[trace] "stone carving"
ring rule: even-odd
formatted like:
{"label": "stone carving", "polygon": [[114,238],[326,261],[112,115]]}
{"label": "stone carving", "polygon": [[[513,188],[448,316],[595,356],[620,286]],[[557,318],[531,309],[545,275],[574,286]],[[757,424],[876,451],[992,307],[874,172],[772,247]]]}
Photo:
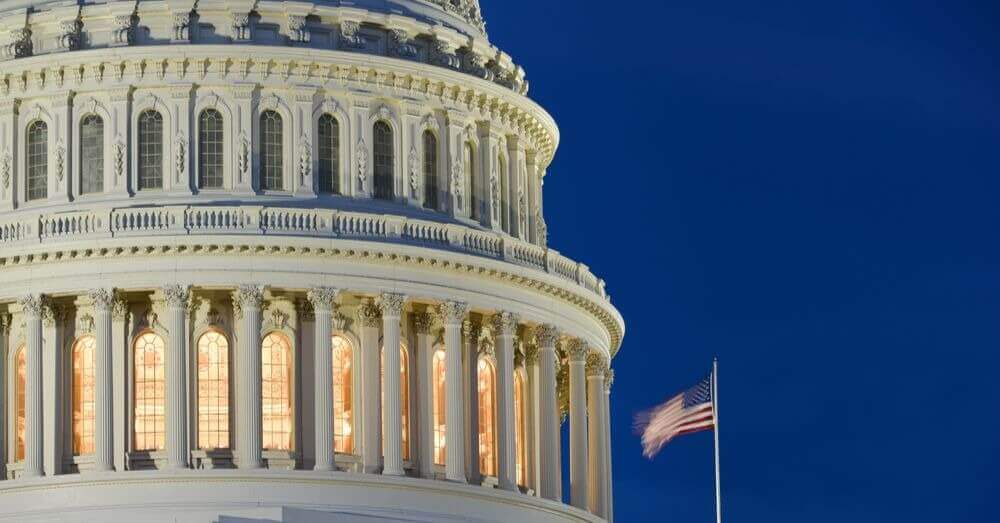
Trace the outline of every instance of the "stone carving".
{"label": "stone carving", "polygon": [[134,41],[135,16],[131,14],[115,16],[113,20],[112,35],[112,40],[114,45],[132,45]]}
{"label": "stone carving", "polygon": [[263,330],[283,330],[288,327],[289,315],[283,311],[276,305],[271,307],[271,308],[265,316],[263,323]]}
{"label": "stone carving", "polygon": [[116,179],[120,179],[124,175],[125,157],[126,151],[124,143],[119,138],[113,146],[113,167]]}
{"label": "stone carving", "polygon": [[241,133],[239,142],[238,163],[237,167],[242,182],[249,173],[250,163],[249,155],[250,153],[250,143],[245,133]]}
{"label": "stone carving", "polygon": [[417,334],[430,334],[431,332],[434,321],[433,315],[427,312],[413,313],[413,321],[414,329]]}
{"label": "stone carving", "polygon": [[390,49],[394,55],[404,58],[412,59],[417,57],[418,51],[415,45],[411,44],[411,39],[409,35],[404,29],[394,28],[389,30],[390,42]]}
{"label": "stone carving", "polygon": [[478,346],[478,355],[487,357],[494,358],[496,353],[494,342],[491,340],[485,339],[487,340],[481,340]]}
{"label": "stone carving", "polygon": [[185,137],[179,133],[175,140],[176,147],[175,148],[175,168],[177,181],[180,182],[186,170],[186,161],[187,143]]}
{"label": "stone carving", "polygon": [[469,318],[463,321],[463,335],[470,341],[478,343],[482,336],[483,332],[483,326],[480,320]]}
{"label": "stone carving", "polygon": [[415,146],[412,146],[408,157],[409,169],[409,184],[411,192],[411,197],[415,199],[418,197],[419,183],[419,156]]}
{"label": "stone carving", "polygon": [[129,311],[129,304],[123,299],[119,297],[114,302],[112,312],[112,318],[117,321],[125,321],[128,319]]}
{"label": "stone carving", "polygon": [[541,209],[536,209],[536,228],[537,240],[540,245],[547,245],[547,226],[543,217]]}
{"label": "stone carving", "polygon": [[185,13],[174,13],[173,18],[174,41],[190,41],[190,34],[189,30],[191,21],[191,15],[190,11]]}
{"label": "stone carving", "polygon": [[586,372],[588,376],[601,377],[603,380],[608,366],[603,356],[595,352],[592,352],[588,354],[586,361]]}
{"label": "stone carving", "polygon": [[555,326],[548,324],[543,324],[534,329],[535,338],[536,342],[540,348],[550,347],[554,347],[559,337],[559,333]]}
{"label": "stone carving", "polygon": [[103,288],[98,288],[90,291],[88,295],[95,308],[98,310],[109,310],[114,306],[116,298],[115,292],[113,289]]}
{"label": "stone carving", "polygon": [[454,301],[447,301],[439,305],[438,311],[443,321],[447,324],[461,324],[468,313],[469,307],[467,303]]}
{"label": "stone carving", "polygon": [[32,316],[39,317],[43,314],[43,310],[47,304],[47,300],[45,296],[36,294],[20,296],[17,301],[26,316]]}
{"label": "stone carving", "polygon": [[162,289],[164,300],[168,307],[175,308],[180,307],[182,308],[187,307],[190,294],[188,286],[178,285],[165,285]]}
{"label": "stone carving", "polygon": [[468,49],[464,54],[462,70],[467,73],[481,78],[490,80],[492,77],[492,73],[487,67],[488,61],[487,57],[478,54]]}
{"label": "stone carving", "polygon": [[307,299],[313,306],[314,310],[325,311],[333,310],[335,301],[340,292],[338,289],[330,287],[316,287],[307,292]]}
{"label": "stone carving", "polygon": [[392,293],[382,293],[378,298],[377,303],[381,311],[383,316],[397,317],[400,316],[406,300],[406,296],[402,294]]}
{"label": "stone carving", "polygon": [[497,223],[499,223],[502,210],[501,207],[501,198],[499,180],[496,169],[496,165],[494,164],[490,177],[490,187],[491,205],[493,220]]}
{"label": "stone carving", "polygon": [[31,30],[26,27],[13,29],[10,32],[9,42],[5,49],[5,55],[12,58],[19,58],[31,56],[33,52],[33,44],[31,38]]}
{"label": "stone carving", "polygon": [[360,30],[360,22],[344,20],[340,24],[340,43],[342,47],[349,48],[360,49],[365,47],[365,41],[363,36],[359,34]]}
{"label": "stone carving", "polygon": [[250,22],[249,12],[238,12],[232,14],[232,20],[233,40],[238,41],[247,41],[251,39]]}
{"label": "stone carving", "polygon": [[478,0],[428,0],[432,3],[438,6],[448,12],[456,14],[481,31],[485,33],[485,23],[482,16]]}
{"label": "stone carving", "polygon": [[357,167],[358,191],[363,194],[366,190],[366,184],[368,164],[368,153],[363,138],[359,138],[359,141],[357,145]]}
{"label": "stone carving", "polygon": [[606,393],[610,392],[610,390],[614,381],[615,375],[615,370],[609,367],[605,371],[605,380],[604,385]]}
{"label": "stone carving", "polygon": [[369,327],[378,327],[381,322],[381,309],[371,298],[367,299],[359,306],[357,311],[358,319],[362,326]]}
{"label": "stone carving", "polygon": [[491,318],[491,326],[493,329],[494,335],[513,335],[518,324],[519,320],[518,316],[510,312],[504,311],[494,314]]}
{"label": "stone carving", "polygon": [[452,157],[451,168],[451,187],[454,197],[456,210],[460,211],[464,209],[464,193],[463,166],[462,161],[459,155],[453,153]]}
{"label": "stone carving", "polygon": [[436,65],[453,69],[458,69],[460,65],[460,61],[453,48],[448,42],[440,39],[435,39],[430,54],[431,62]]}
{"label": "stone carving", "polygon": [[308,28],[306,15],[288,15],[289,36],[292,42],[305,43],[310,42],[310,32]]}
{"label": "stone carving", "polygon": [[589,350],[586,343],[584,341],[577,338],[568,338],[564,344],[564,349],[571,360],[580,361],[584,361],[588,354]]}
{"label": "stone carving", "polygon": [[93,333],[95,330],[95,325],[96,323],[92,315],[84,313],[77,318],[75,328],[77,336],[87,333]]}
{"label": "stone carving", "polygon": [[527,206],[526,197],[523,190],[518,190],[518,231],[523,235],[527,228],[526,222],[527,220]]}
{"label": "stone carving", "polygon": [[530,366],[536,364],[538,360],[539,352],[537,345],[533,344],[527,344],[525,347],[524,357],[525,355],[525,363]]}
{"label": "stone carving", "polygon": [[304,134],[300,138],[300,142],[298,168],[299,180],[300,185],[306,185],[306,181],[312,174],[312,156],[311,158],[312,149],[308,139]]}
{"label": "stone carving", "polygon": [[75,50],[79,49],[81,42],[81,36],[80,32],[82,23],[77,19],[73,19],[60,22],[60,35],[58,41],[60,48],[66,50]]}
{"label": "stone carving", "polygon": [[240,285],[234,294],[234,304],[239,306],[240,310],[251,307],[259,309],[263,301],[264,293],[264,287],[259,285]]}
{"label": "stone carving", "polygon": [[2,184],[3,189],[6,190],[10,188],[11,176],[11,166],[12,158],[10,152],[5,149],[0,158],[0,184]]}

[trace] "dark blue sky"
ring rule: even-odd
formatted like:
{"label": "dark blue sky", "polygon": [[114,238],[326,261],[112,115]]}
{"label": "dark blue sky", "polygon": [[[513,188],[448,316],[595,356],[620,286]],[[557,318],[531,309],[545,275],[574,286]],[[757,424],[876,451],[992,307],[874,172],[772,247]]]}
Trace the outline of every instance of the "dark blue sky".
{"label": "dark blue sky", "polygon": [[688,0],[630,1],[481,0],[491,38],[527,69],[532,96],[551,112],[562,129],[562,143],[544,188],[551,246],[590,265],[604,279],[628,326],[612,395],[616,520],[621,521],[713,522],[711,433],[694,434],[668,445],[655,461],[645,461],[630,427],[633,414],[692,384],[707,371],[714,353],[720,358],[720,406],[725,519],[746,522],[978,522],[993,520],[1000,491],[1000,393],[994,382],[1000,360],[1000,106],[998,2],[841,0],[837,2]]}

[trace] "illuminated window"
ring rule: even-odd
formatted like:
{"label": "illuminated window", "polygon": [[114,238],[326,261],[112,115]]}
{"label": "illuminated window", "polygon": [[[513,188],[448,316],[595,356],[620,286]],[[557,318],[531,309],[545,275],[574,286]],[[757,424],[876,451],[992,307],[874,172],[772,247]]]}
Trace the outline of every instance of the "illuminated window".
{"label": "illuminated window", "polygon": [[466,178],[466,184],[468,189],[467,194],[467,200],[469,203],[471,216],[474,220],[479,218],[479,204],[476,186],[476,171],[475,167],[473,147],[470,143],[466,143],[464,147],[464,154],[463,159]]}
{"label": "illuminated window", "polygon": [[27,200],[43,199],[47,197],[48,169],[48,143],[47,124],[43,121],[36,121],[28,125],[26,143],[26,174],[27,178],[26,195]]}
{"label": "illuminated window", "polygon": [[215,449],[230,448],[229,426],[229,344],[227,338],[219,332],[209,331],[200,337],[197,344],[197,383],[198,449]]}
{"label": "illuminated window", "polygon": [[432,420],[434,436],[434,464],[444,465],[446,458],[446,382],[446,373],[445,350],[439,349],[433,353],[432,364],[433,385],[432,390],[433,399]]}
{"label": "illuminated window", "polygon": [[26,349],[22,346],[18,351],[15,357],[16,362],[15,395],[14,401],[16,410],[15,433],[15,461],[20,461],[24,459],[25,455],[26,400],[25,396],[27,363],[26,362]]}
{"label": "illuminated window", "polygon": [[223,118],[220,112],[214,109],[208,108],[200,113],[198,125],[198,161],[199,189],[222,189],[224,184],[224,126]]}
{"label": "illuminated window", "polygon": [[139,190],[148,189],[161,189],[163,185],[163,118],[160,113],[152,110],[147,110],[140,114],[138,121],[138,149],[137,153],[138,165],[138,186]]}
{"label": "illuminated window", "polygon": [[292,412],[291,387],[292,355],[290,342],[285,336],[278,333],[270,333],[264,339],[262,345],[262,398],[263,448],[275,450],[292,450]]}
{"label": "illuminated window", "polygon": [[437,139],[433,132],[428,130],[423,132],[423,160],[424,182],[424,207],[430,209],[438,209],[438,184]]}
{"label": "illuminated window", "polygon": [[350,454],[354,452],[353,427],[353,348],[347,339],[338,335],[332,337],[333,357],[333,387],[335,452]]}
{"label": "illuminated window", "polygon": [[484,476],[496,476],[495,405],[495,373],[493,364],[481,357],[478,364],[479,447],[480,471]]}
{"label": "illuminated window", "polygon": [[166,395],[165,380],[165,344],[163,338],[152,332],[146,332],[138,337],[134,344],[134,450],[141,451],[161,450],[165,448],[165,399]]}
{"label": "illuminated window", "polygon": [[384,121],[377,121],[373,127],[374,179],[374,195],[375,199],[394,200],[394,173],[393,132],[390,126]]}
{"label": "illuminated window", "polygon": [[[407,359],[408,359],[406,348],[401,345],[400,350],[400,402],[401,424],[401,455],[403,460],[408,460],[410,455],[409,448],[409,407]],[[384,381],[384,351],[381,365],[382,371],[381,377]],[[384,438],[385,433],[383,424],[382,439],[383,448],[385,443]],[[384,389],[381,398],[384,406]]]}
{"label": "illuminated window", "polygon": [[260,165],[262,190],[283,190],[283,123],[282,118],[277,112],[268,110],[260,114]]}
{"label": "illuminated window", "polygon": [[515,432],[516,446],[516,480],[518,485],[526,485],[527,470],[526,459],[526,441],[525,418],[525,391],[524,380],[521,373],[515,372],[514,381]]}
{"label": "illuminated window", "polygon": [[72,355],[72,419],[73,455],[79,455],[90,454],[94,452],[95,436],[95,391],[96,339],[92,336],[86,336],[81,338],[74,344]]}
{"label": "illuminated window", "polygon": [[318,120],[319,185],[319,191],[323,193],[340,194],[340,162],[339,123],[331,114],[324,114]]}
{"label": "illuminated window", "polygon": [[91,114],[84,117],[80,123],[80,194],[94,193],[103,191],[103,181],[104,167],[103,156],[104,150],[103,127],[103,119],[99,116]]}

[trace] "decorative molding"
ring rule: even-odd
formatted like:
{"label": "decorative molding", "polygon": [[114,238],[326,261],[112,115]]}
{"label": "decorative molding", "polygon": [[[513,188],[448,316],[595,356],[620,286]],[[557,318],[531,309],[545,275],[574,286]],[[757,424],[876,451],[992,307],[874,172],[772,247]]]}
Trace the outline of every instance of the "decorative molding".
{"label": "decorative molding", "polygon": [[360,23],[355,21],[345,20],[340,21],[340,36],[339,40],[340,46],[346,49],[363,49],[366,43],[363,37],[360,33]]}
{"label": "decorative molding", "polygon": [[604,382],[605,392],[609,393],[612,386],[614,382],[615,376],[615,370],[609,367],[605,371]]}
{"label": "decorative molding", "polygon": [[554,325],[548,324],[538,325],[534,330],[534,333],[536,342],[540,348],[555,347],[559,337],[559,331]]}
{"label": "decorative molding", "polygon": [[331,287],[314,287],[307,292],[307,299],[316,311],[332,311],[336,307],[335,302],[340,292],[339,289]]}
{"label": "decorative molding", "polygon": [[115,305],[117,297],[114,289],[108,288],[98,288],[91,290],[88,294],[88,296],[95,309],[100,310],[111,310]]}
{"label": "decorative molding", "polygon": [[476,343],[482,338],[483,330],[482,322],[479,319],[467,318],[462,322],[463,328],[463,334],[465,338]]}
{"label": "decorative molding", "polygon": [[469,311],[469,306],[466,302],[452,301],[447,301],[439,305],[438,310],[444,324],[461,325],[465,319]]}
{"label": "decorative molding", "polygon": [[10,30],[8,43],[4,50],[4,54],[10,58],[20,58],[32,56],[33,52],[33,45],[31,37],[32,33],[28,27],[15,28]]}
{"label": "decorative molding", "polygon": [[418,312],[412,314],[414,330],[417,334],[431,334],[434,323],[434,315],[428,312]]}
{"label": "decorative molding", "polygon": [[589,349],[587,345],[583,340],[576,338],[567,338],[564,342],[564,350],[571,360],[576,361],[584,362],[589,352]]}
{"label": "decorative molding", "polygon": [[190,290],[188,286],[174,284],[176,285],[166,285],[162,288],[162,292],[165,304],[171,308],[187,308],[190,296]]}
{"label": "decorative molding", "polygon": [[537,346],[533,344],[527,344],[525,347],[525,360],[527,365],[533,365],[537,363],[539,355],[539,350]]}
{"label": "decorative molding", "polygon": [[506,311],[502,311],[493,315],[490,319],[494,334],[495,335],[513,335],[517,327],[520,318],[515,314]]}
{"label": "decorative molding", "polygon": [[234,41],[240,42],[251,40],[250,17],[250,12],[234,12],[231,16],[232,37]]}
{"label": "decorative molding", "polygon": [[74,334],[78,337],[85,334],[91,334],[95,332],[96,328],[96,323],[92,315],[88,313],[83,313],[76,318],[75,330]]}
{"label": "decorative molding", "polygon": [[368,169],[368,152],[363,138],[359,137],[359,139],[356,150],[357,168],[358,192],[362,194],[366,193],[366,185]]}
{"label": "decorative molding", "polygon": [[417,199],[419,195],[419,156],[415,145],[411,146],[411,147],[408,159],[409,171],[409,185],[411,192],[411,198]]}
{"label": "decorative molding", "polygon": [[406,301],[406,295],[395,293],[382,293],[377,299],[377,304],[383,317],[387,316],[392,317],[399,317],[401,314]]}
{"label": "decorative molding", "polygon": [[381,308],[370,298],[366,298],[357,309],[358,320],[362,326],[372,328],[381,326]]}
{"label": "decorative molding", "polygon": [[292,42],[301,43],[308,43],[311,38],[306,15],[293,15],[289,14],[288,19],[289,37]]}
{"label": "decorative molding", "polygon": [[74,19],[62,21],[59,25],[60,29],[60,35],[58,39],[59,47],[64,50],[71,51],[79,49],[81,42],[81,32],[82,24],[79,19],[75,18]]}
{"label": "decorative molding", "polygon": [[603,355],[596,352],[591,352],[587,355],[586,362],[586,372],[588,377],[598,377],[603,380],[608,367],[607,362]]}

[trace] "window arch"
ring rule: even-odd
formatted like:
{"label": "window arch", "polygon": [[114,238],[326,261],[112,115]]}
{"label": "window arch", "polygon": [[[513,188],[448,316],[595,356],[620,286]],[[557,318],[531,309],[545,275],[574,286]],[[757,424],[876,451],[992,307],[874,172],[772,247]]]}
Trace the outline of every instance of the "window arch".
{"label": "window arch", "polygon": [[[409,440],[410,425],[408,355],[408,351],[402,342],[399,349],[400,355],[400,404],[401,426],[401,458],[407,461],[410,457]],[[383,381],[385,368],[384,355],[384,347],[383,349],[381,363],[382,374],[380,376]],[[382,443],[384,448],[385,442],[385,431],[383,425],[382,436],[383,440]],[[384,388],[380,396],[381,400],[384,406]]]}
{"label": "window arch", "polygon": [[515,445],[516,481],[518,485],[525,486],[527,477],[526,443],[525,410],[526,392],[523,374],[516,371],[514,377]]}
{"label": "window arch", "polygon": [[384,121],[380,120],[375,123],[373,128],[374,184],[374,195],[375,199],[394,200],[394,167],[393,134],[391,127]]}
{"label": "window arch", "polygon": [[473,147],[471,143],[466,142],[464,146],[463,161],[463,165],[466,176],[466,185],[468,189],[467,201],[469,202],[470,210],[470,217],[473,219],[479,219],[479,202],[476,185],[476,179],[475,156]]}
{"label": "window arch", "polygon": [[283,122],[280,114],[272,110],[266,110],[260,114],[260,167],[262,190],[284,190],[283,161]]}
{"label": "window arch", "polygon": [[133,448],[137,451],[161,450],[165,448],[165,422],[166,400],[165,365],[165,343],[163,338],[154,332],[148,331],[135,338],[134,347],[134,415]]}
{"label": "window arch", "polygon": [[212,330],[200,335],[197,344],[197,445],[199,449],[222,449],[230,447],[230,430],[229,389],[230,369],[229,364],[230,352],[228,339],[220,332]]}
{"label": "window arch", "polygon": [[430,209],[438,210],[438,162],[437,139],[433,132],[429,130],[425,130],[423,134],[423,154],[424,194],[424,207]]}
{"label": "window arch", "polygon": [[498,155],[498,178],[500,197],[500,207],[501,229],[506,232],[510,233],[509,212],[509,204],[507,163],[503,155]]}
{"label": "window arch", "polygon": [[72,349],[72,449],[74,455],[85,455],[94,453],[95,433],[96,338],[88,335],[77,340]]}
{"label": "window arch", "polygon": [[434,464],[444,465],[446,460],[446,368],[445,351],[439,347],[432,356],[432,374],[433,378],[432,393],[432,417],[434,448]]}
{"label": "window arch", "polygon": [[30,123],[27,129],[26,148],[26,199],[30,201],[47,198],[48,170],[48,130],[46,122],[39,120]]}
{"label": "window arch", "polygon": [[26,382],[27,362],[25,346],[21,346],[15,355],[15,379],[14,388],[15,424],[14,430],[15,448],[14,455],[15,461],[22,461],[25,457],[26,425]]}
{"label": "window arch", "polygon": [[318,140],[319,170],[318,174],[319,192],[329,194],[340,194],[340,139],[339,122],[335,117],[329,114],[323,114],[318,120]]}
{"label": "window arch", "polygon": [[139,115],[137,136],[138,186],[138,190],[149,189],[161,189],[163,185],[163,116],[155,110],[146,110]]}
{"label": "window arch", "polygon": [[104,126],[102,118],[95,114],[89,114],[80,120],[80,149],[79,153],[80,163],[80,194],[98,193],[103,191],[104,167]]}
{"label": "window arch", "polygon": [[353,426],[353,346],[346,338],[340,335],[334,335],[332,339],[333,362],[332,366],[333,380],[334,436],[335,452],[350,454],[354,452]]}
{"label": "window arch", "polygon": [[262,401],[263,449],[292,451],[293,422],[292,411],[292,349],[289,339],[281,333],[273,332],[264,337],[262,344]]}
{"label": "window arch", "polygon": [[478,364],[478,378],[479,438],[480,473],[487,476],[496,476],[497,463],[496,446],[495,412],[496,384],[494,365],[486,358],[480,358]]}
{"label": "window arch", "polygon": [[198,123],[198,185],[200,189],[220,189],[224,187],[224,122],[222,114],[218,110],[211,108],[206,108],[200,113]]}

